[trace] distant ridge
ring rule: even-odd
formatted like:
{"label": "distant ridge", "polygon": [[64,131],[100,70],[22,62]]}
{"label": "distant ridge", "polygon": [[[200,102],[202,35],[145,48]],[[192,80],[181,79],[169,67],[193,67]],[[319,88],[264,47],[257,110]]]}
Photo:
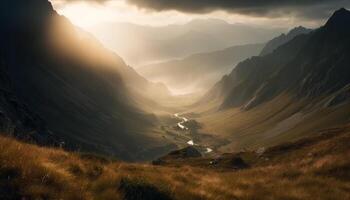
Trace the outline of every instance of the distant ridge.
{"label": "distant ridge", "polygon": [[249,57],[258,55],[265,44],[249,44],[245,45],[234,46],[217,51],[194,54],[183,59],[173,60],[145,66],[139,69],[140,73],[150,80],[163,82],[169,87],[179,91],[198,92],[206,91],[208,87],[211,87],[220,77],[233,69],[237,63]]}
{"label": "distant ridge", "polygon": [[296,27],[291,30],[286,34],[282,34],[279,36],[271,40],[267,43],[263,49],[260,54],[260,56],[263,56],[273,52],[275,49],[291,40],[295,37],[301,34],[305,34],[310,32],[313,30],[300,26],[298,27]]}
{"label": "distant ridge", "polygon": [[91,31],[93,34],[98,36],[108,48],[112,49],[123,57],[127,63],[138,68],[152,63],[163,62],[175,59],[182,59],[191,55],[203,52],[209,52],[216,51],[233,46],[258,43],[263,43],[272,37],[280,33],[285,31],[285,29],[277,28],[267,28],[252,26],[241,24],[230,24],[222,20],[214,19],[195,19],[183,24],[171,24],[164,26],[152,26],[123,23],[109,23],[96,25]]}

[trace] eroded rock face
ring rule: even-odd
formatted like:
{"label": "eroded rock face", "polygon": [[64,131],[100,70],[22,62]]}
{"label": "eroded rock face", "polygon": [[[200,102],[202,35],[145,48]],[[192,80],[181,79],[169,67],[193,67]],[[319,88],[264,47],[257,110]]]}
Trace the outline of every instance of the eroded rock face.
{"label": "eroded rock face", "polygon": [[350,98],[350,85],[349,85],[345,87],[341,90],[335,94],[331,96],[329,100],[326,104],[325,106],[327,107],[331,107],[339,105],[346,102],[349,102]]}

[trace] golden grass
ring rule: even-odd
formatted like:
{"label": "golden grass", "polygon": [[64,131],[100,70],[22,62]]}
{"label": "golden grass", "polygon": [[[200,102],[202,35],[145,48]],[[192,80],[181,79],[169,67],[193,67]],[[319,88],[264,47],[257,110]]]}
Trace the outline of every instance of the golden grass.
{"label": "golden grass", "polygon": [[304,100],[296,101],[286,94],[283,94],[266,103],[247,111],[243,111],[239,108],[233,108],[210,114],[205,114],[196,119],[202,126],[201,132],[210,134],[227,141],[224,145],[219,141],[213,146],[219,146],[218,150],[222,152],[227,152],[238,151],[245,148],[255,149],[263,146],[267,147],[289,141],[296,140],[309,135],[317,131],[331,126],[344,124],[350,117],[350,104],[345,104],[335,108],[323,108],[319,106],[322,109],[307,109],[305,104],[310,102]]}
{"label": "golden grass", "polygon": [[23,197],[27,199],[119,199],[176,199],[180,200],[215,199],[240,199],[244,200],[267,199],[307,199],[322,200],[329,199],[345,200],[350,199],[350,149],[349,145],[350,139],[350,130],[346,130],[331,137],[318,138],[296,144],[287,150],[283,146],[268,150],[264,156],[268,157],[270,161],[262,160],[256,160],[252,162],[253,166],[249,169],[239,171],[227,170],[220,170],[190,166],[189,161],[184,160],[184,165],[177,167],[155,166],[143,163],[127,163],[115,161],[111,161],[90,155],[83,155],[75,153],[69,153],[59,149],[51,149],[22,143],[10,138],[0,137],[0,199],[19,199]]}

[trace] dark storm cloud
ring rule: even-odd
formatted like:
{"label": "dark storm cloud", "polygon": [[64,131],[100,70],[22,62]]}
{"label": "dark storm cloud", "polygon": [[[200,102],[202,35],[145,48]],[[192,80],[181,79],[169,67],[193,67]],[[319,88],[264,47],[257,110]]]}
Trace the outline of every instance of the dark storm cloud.
{"label": "dark storm cloud", "polygon": [[[99,3],[103,3],[107,1],[110,1],[108,0],[63,0],[61,1],[65,3],[74,2],[88,2]],[[56,0],[52,0],[54,1]]]}
{"label": "dark storm cloud", "polygon": [[126,0],[131,4],[135,5],[139,7],[156,11],[175,10],[187,13],[207,13],[218,10],[223,10],[231,13],[235,13],[254,16],[280,17],[281,16],[292,15],[310,18],[320,19],[329,16],[330,13],[341,7],[350,7],[350,0]]}

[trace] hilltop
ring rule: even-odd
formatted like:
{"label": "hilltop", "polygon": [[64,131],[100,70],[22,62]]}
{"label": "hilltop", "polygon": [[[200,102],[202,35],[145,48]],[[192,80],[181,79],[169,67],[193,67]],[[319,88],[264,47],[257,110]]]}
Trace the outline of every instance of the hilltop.
{"label": "hilltop", "polygon": [[58,149],[46,148],[24,143],[5,137],[0,137],[0,199],[7,199],[92,199],[125,199],[129,200],[144,199],[194,199],[240,199],[244,200],[259,199],[308,199],[323,200],[330,199],[345,200],[350,198],[350,173],[350,162],[348,158],[350,151],[350,126],[343,126],[323,130],[308,138],[296,142],[283,144],[257,152],[245,152],[226,154],[213,158],[176,158],[168,160],[161,165],[153,165],[145,163],[130,164],[93,155],[68,152]]}

